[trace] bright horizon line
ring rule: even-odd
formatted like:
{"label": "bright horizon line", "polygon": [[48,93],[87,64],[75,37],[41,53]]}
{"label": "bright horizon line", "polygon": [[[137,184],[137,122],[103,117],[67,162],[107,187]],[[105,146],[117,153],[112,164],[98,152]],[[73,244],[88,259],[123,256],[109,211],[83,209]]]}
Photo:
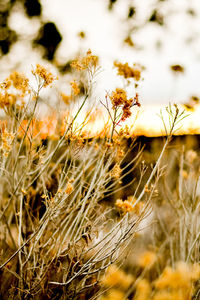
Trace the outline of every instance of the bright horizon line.
{"label": "bright horizon line", "polygon": [[[116,128],[119,133],[120,129],[124,130],[127,128],[131,136],[142,136],[151,137],[166,136],[163,123],[159,116],[160,110],[162,112],[166,127],[169,129],[168,120],[168,115],[165,108],[168,106],[166,105],[143,105],[141,108],[135,107],[132,110],[132,116],[128,118],[125,122],[121,122]],[[105,132],[108,136],[111,129],[111,122],[108,115],[107,111],[103,109],[98,109],[90,113],[89,119],[85,124],[81,132],[88,138],[93,137],[103,136]],[[186,117],[179,123],[173,135],[189,135],[200,134],[200,105],[196,105],[193,111],[185,111]],[[81,128],[81,124],[85,121],[86,116],[86,112],[82,112],[78,117],[74,123],[74,128]],[[48,119],[50,116],[46,115],[41,118],[43,121],[43,126],[46,122],[48,128],[48,122],[53,119]],[[53,117],[54,123],[52,130],[52,133],[56,127],[56,118],[54,113]],[[62,111],[63,118],[69,115],[69,111]],[[180,111],[184,111],[184,105],[177,104]],[[44,125],[42,131],[46,131],[45,127]],[[173,104],[170,105],[173,107]]]}

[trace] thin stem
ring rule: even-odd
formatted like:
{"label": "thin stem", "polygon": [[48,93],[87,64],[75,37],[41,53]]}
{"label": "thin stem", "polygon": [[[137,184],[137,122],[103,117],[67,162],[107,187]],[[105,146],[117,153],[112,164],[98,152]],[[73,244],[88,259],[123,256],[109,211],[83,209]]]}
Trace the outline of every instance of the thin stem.
{"label": "thin stem", "polygon": [[114,111],[114,116],[112,122],[112,129],[110,138],[110,142],[112,142],[114,131],[116,123],[117,108],[115,108]]}
{"label": "thin stem", "polygon": [[47,168],[48,164],[53,157],[57,151],[61,146],[63,143],[68,132],[72,127],[74,122],[82,109],[89,95],[87,94],[84,99],[76,114],[70,124],[69,124],[62,137],[59,141],[53,152],[51,153],[44,164],[44,166],[40,171],[33,179],[28,186],[28,188],[32,185],[35,180],[37,180],[44,171]]}

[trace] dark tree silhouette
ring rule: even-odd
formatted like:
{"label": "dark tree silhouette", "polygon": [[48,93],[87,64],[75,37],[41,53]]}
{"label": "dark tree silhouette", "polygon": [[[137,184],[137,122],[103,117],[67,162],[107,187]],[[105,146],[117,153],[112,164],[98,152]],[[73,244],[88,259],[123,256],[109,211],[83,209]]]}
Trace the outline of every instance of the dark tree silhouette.
{"label": "dark tree silhouette", "polygon": [[114,4],[118,1],[116,0],[109,0],[109,4],[108,9],[111,10],[112,10],[113,6],[113,4]]}
{"label": "dark tree silhouette", "polygon": [[0,49],[2,53],[3,54],[7,54],[10,50],[11,45],[17,40],[17,36],[15,32],[8,27],[8,20],[10,13],[10,11],[14,3],[14,1],[6,3],[0,2]]}
{"label": "dark tree silhouette", "polygon": [[34,40],[34,44],[43,46],[45,51],[44,56],[46,58],[49,60],[53,60],[55,53],[56,50],[58,46],[62,39],[62,37],[59,32],[55,24],[51,22],[46,22],[40,29],[39,34],[35,41]]}
{"label": "dark tree silhouette", "polygon": [[27,15],[30,17],[36,16],[40,16],[42,12],[42,8],[40,2],[37,0],[25,0],[24,5],[24,6],[26,10]]}
{"label": "dark tree silhouette", "polygon": [[132,18],[135,14],[136,12],[136,8],[132,6],[130,8],[129,6],[128,17],[128,18]]}
{"label": "dark tree silhouette", "polygon": [[156,10],[154,10],[151,15],[149,19],[149,22],[154,22],[162,26],[163,24],[164,26],[164,18],[162,14]]}
{"label": "dark tree silhouette", "polygon": [[[9,53],[11,47],[18,39],[17,33],[9,28],[8,18],[12,13],[13,5],[17,2],[23,3],[24,9],[26,14],[28,18],[37,17],[42,18],[42,6],[39,0],[16,0],[4,1],[0,0],[0,54],[4,55]],[[44,50],[44,58],[49,60],[53,60],[57,48],[62,39],[62,37],[59,31],[56,26],[53,22],[46,22],[48,23],[42,24],[37,36],[33,42],[33,46],[42,46]]]}

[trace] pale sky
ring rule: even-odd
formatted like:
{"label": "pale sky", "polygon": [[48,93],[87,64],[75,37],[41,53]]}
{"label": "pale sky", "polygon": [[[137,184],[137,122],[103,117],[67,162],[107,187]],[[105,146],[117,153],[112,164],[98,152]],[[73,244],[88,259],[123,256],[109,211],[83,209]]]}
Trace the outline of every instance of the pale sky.
{"label": "pale sky", "polygon": [[[193,35],[195,37],[200,34],[200,24],[198,17],[196,22],[182,13],[184,8],[194,7],[200,15],[200,2],[197,0],[168,0],[173,5],[162,8],[172,10],[167,20],[168,30],[164,30],[157,25],[153,24],[149,24],[139,34],[133,35],[133,40],[140,44],[144,45],[145,50],[137,51],[127,46],[122,43],[129,25],[125,22],[128,4],[134,3],[138,8],[139,13],[138,22],[142,19],[144,15],[148,16],[151,11],[153,0],[118,0],[113,12],[112,13],[107,10],[108,0],[41,0],[43,7],[43,21],[55,21],[59,30],[63,36],[63,40],[57,52],[58,59],[71,59],[80,49],[86,50],[90,47],[94,54],[99,55],[103,71],[99,77],[99,82],[98,90],[100,94],[104,95],[106,90],[110,91],[118,85],[120,85],[120,80],[116,76],[116,70],[113,69],[113,61],[116,59],[123,62],[136,63],[140,63],[146,67],[144,74],[144,80],[140,86],[140,98],[142,103],[147,105],[156,104],[166,104],[170,102],[184,102],[188,100],[189,96],[194,95],[200,96],[200,87],[198,75],[200,72],[200,41],[195,39],[191,45],[186,45],[182,40]],[[31,48],[26,41],[30,33],[34,34],[38,31],[40,24],[37,19],[29,20],[20,12],[16,12],[10,19],[11,26],[19,33],[24,41],[20,44],[16,44],[13,48],[13,55],[7,59],[7,66],[4,60],[0,61],[0,66],[3,72],[9,64],[15,68],[20,67],[23,71],[30,70],[31,66],[38,62],[39,56],[36,52],[31,52]],[[180,76],[175,81],[169,70],[169,65],[178,63],[185,66],[186,69],[185,76]],[[158,52],[153,45],[158,38],[164,42],[164,47],[162,51]],[[86,40],[82,42],[77,38],[78,31],[85,31],[87,36]]]}
{"label": "pale sky", "polygon": [[[154,1],[148,0],[136,0],[138,1],[118,0],[112,14],[107,9],[107,5],[108,1],[102,0],[75,0],[71,1],[63,0],[43,0],[45,18],[53,20],[57,23],[64,37],[63,42],[57,53],[65,57],[72,55],[80,47],[80,43],[76,36],[77,32],[84,30],[88,37],[81,47],[86,49],[89,48],[100,56],[103,69],[102,78],[103,76],[102,88],[106,90],[112,89],[116,84],[114,72],[112,66],[113,60],[117,59],[124,62],[135,63],[139,62],[145,66],[147,70],[144,74],[144,82],[142,83],[140,92],[142,100],[145,104],[157,103],[166,103],[174,101],[181,102],[187,101],[188,97],[193,94],[200,95],[200,87],[198,75],[200,71],[200,42],[196,41],[190,46],[186,46],[183,39],[198,33],[200,33],[200,22],[192,20],[182,13],[183,9],[193,7],[200,13],[200,2],[196,0],[172,0],[168,2],[173,4],[165,9],[171,9],[178,12],[168,18],[168,25],[169,29],[164,31],[158,26],[151,24],[146,27],[145,30],[134,38],[144,44],[146,50],[141,52],[135,51],[122,43],[124,37],[127,29],[127,22],[124,22],[127,11],[128,4],[137,4],[141,18],[145,15],[148,16],[151,8]],[[186,69],[186,73],[175,80],[169,71],[169,65],[179,63],[184,65]],[[153,43],[158,36],[163,41],[165,46],[161,53],[155,50]]]}

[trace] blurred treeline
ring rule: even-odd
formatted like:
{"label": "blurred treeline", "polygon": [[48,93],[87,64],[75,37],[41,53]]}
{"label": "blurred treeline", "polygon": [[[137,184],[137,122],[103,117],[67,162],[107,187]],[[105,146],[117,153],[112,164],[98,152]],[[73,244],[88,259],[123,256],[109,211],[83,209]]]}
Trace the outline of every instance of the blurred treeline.
{"label": "blurred treeline", "polygon": [[[32,41],[32,46],[42,50],[42,57],[54,63],[57,49],[63,38],[59,28],[52,20],[44,21],[43,18],[43,12],[44,8],[39,0],[0,0],[0,57],[7,54],[11,51],[12,45],[20,39],[19,35],[15,31],[14,29],[9,27],[9,17],[17,7],[23,8],[28,19],[39,18],[40,22],[40,27],[36,36],[33,36]],[[151,4],[147,2],[145,9],[147,12],[145,16],[141,17],[141,12],[140,14],[141,6],[140,1],[135,1],[124,3],[125,7],[125,12],[124,19],[120,21],[127,25],[123,33],[124,37],[123,42],[128,46],[134,48],[134,50],[138,50],[142,49],[142,45],[138,45],[134,39],[137,32],[145,29],[148,25],[153,24],[165,31],[168,30],[168,25],[170,18],[176,18],[180,13],[183,18],[188,17],[187,22],[192,22],[194,18],[194,27],[195,25],[195,21],[198,17],[198,12],[196,7],[189,0],[187,5],[181,11],[173,5],[173,1],[171,2],[167,0],[154,0]],[[115,14],[117,5],[120,4],[120,0],[105,0],[105,6],[111,14]],[[185,37],[185,42],[189,44],[193,43],[198,37],[197,33],[198,29],[195,26],[195,37],[192,31],[191,35]],[[70,71],[69,62],[64,66],[59,67],[60,71],[64,73]],[[156,42],[155,46],[161,50],[162,46],[162,37],[160,36]],[[83,29],[78,36],[83,39],[87,36]]]}
{"label": "blurred treeline", "polygon": [[41,21],[41,25],[37,35],[32,42],[33,47],[38,47],[38,46],[43,48],[43,55],[47,60],[52,61],[54,57],[57,48],[62,39],[62,37],[56,25],[52,21],[46,22],[42,22],[42,6],[39,0],[1,0],[0,3],[0,55],[4,55],[8,54],[11,49],[12,45],[19,40],[19,36],[14,30],[9,27],[9,17],[12,13],[14,9],[19,4],[23,5],[25,14],[29,18],[33,18],[38,17]]}

